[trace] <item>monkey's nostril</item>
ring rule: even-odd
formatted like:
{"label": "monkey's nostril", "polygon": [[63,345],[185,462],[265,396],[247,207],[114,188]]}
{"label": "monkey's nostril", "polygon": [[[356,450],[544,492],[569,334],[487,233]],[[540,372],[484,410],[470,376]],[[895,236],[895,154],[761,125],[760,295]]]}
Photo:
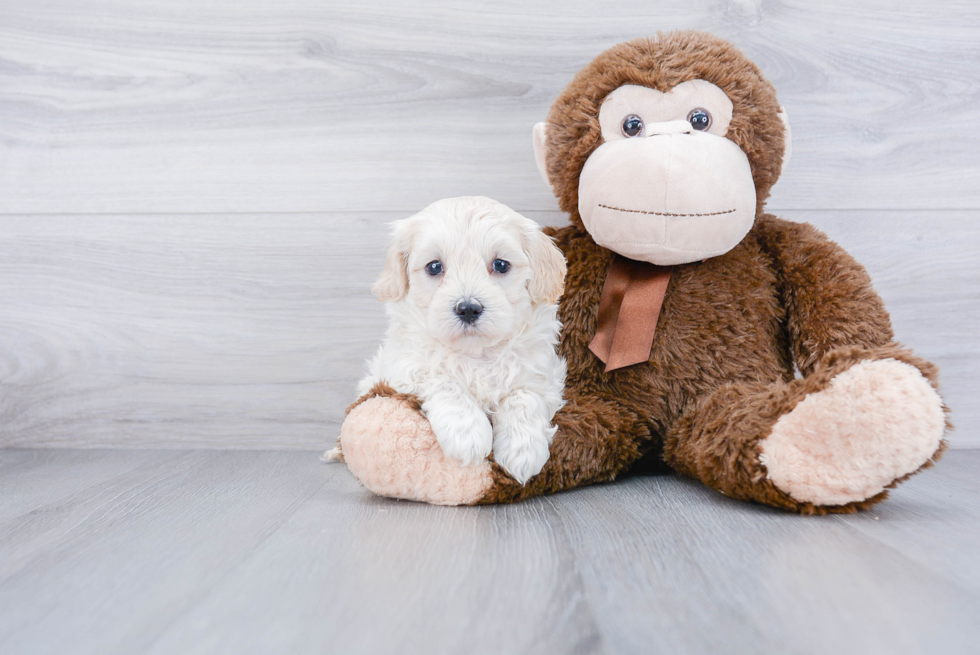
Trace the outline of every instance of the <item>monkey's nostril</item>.
{"label": "monkey's nostril", "polygon": [[458,301],[454,308],[455,313],[464,323],[471,324],[475,323],[483,311],[483,306],[479,301],[472,299],[465,299]]}

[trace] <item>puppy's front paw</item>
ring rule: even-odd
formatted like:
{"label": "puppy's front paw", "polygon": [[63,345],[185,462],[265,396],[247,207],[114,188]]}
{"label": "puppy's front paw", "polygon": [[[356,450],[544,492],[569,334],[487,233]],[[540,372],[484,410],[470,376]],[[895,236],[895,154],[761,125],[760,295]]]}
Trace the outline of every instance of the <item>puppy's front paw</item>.
{"label": "puppy's front paw", "polygon": [[486,415],[477,409],[443,406],[425,406],[426,414],[434,434],[445,455],[458,460],[465,465],[476,464],[486,459],[492,450],[493,442],[493,434],[492,427]]}
{"label": "puppy's front paw", "polygon": [[522,485],[539,473],[549,458],[549,445],[557,429],[546,424],[542,426],[529,425],[518,422],[500,421],[495,436],[493,448],[495,461],[510,475]]}

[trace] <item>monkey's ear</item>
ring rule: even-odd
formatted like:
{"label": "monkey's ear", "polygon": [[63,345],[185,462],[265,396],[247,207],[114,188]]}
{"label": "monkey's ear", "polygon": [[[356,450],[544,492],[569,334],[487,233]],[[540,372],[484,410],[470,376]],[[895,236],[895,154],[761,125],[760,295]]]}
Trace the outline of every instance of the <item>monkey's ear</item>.
{"label": "monkey's ear", "polygon": [[784,172],[792,154],[792,143],[790,123],[785,108],[781,107],[778,115],[782,122],[784,127],[784,148],[782,161],[780,175]]}
{"label": "monkey's ear", "polygon": [[535,159],[539,173],[546,184],[550,189],[551,183],[548,177],[546,165],[546,133],[547,127],[545,122],[538,122],[533,129],[533,144]]}
{"label": "monkey's ear", "polygon": [[566,261],[561,251],[555,244],[550,237],[545,234],[536,226],[525,233],[525,248],[529,257],[532,275],[528,285],[529,296],[533,304],[551,304],[557,302],[563,291],[566,272]]}
{"label": "monkey's ear", "polygon": [[402,299],[407,295],[409,286],[408,269],[408,258],[414,234],[408,219],[392,222],[392,228],[385,268],[372,287],[372,292],[380,301],[397,301]]}

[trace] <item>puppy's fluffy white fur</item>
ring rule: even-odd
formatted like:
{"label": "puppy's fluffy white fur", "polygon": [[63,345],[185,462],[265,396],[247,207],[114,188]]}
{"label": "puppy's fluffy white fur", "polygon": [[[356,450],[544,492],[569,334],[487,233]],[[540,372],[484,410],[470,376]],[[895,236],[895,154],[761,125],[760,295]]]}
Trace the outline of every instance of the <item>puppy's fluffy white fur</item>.
{"label": "puppy's fluffy white fur", "polygon": [[[560,327],[555,304],[562,291],[566,266],[561,252],[533,221],[486,197],[465,197],[438,201],[416,215],[394,223],[386,268],[374,286],[375,295],[386,302],[389,329],[377,354],[369,363],[369,373],[357,387],[360,395],[382,380],[399,392],[416,394],[423,401],[422,408],[444,453],[466,464],[482,461],[493,451],[495,461],[522,484],[541,471],[549,456],[549,447],[556,430],[551,421],[561,405],[566,372],[565,361],[555,353]],[[475,301],[484,309],[471,325],[456,312],[458,303]],[[494,269],[496,260],[507,262],[506,273]]]}

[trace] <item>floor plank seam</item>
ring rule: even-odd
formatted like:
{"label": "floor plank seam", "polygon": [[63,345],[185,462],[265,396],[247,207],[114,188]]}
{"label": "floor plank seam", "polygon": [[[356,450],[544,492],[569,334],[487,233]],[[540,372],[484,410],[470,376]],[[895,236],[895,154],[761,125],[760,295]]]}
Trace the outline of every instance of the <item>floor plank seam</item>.
{"label": "floor plank seam", "polygon": [[[980,608],[980,590],[964,585],[961,579],[952,577],[940,570],[905,553],[893,544],[878,537],[872,532],[858,522],[854,520],[855,516],[841,515],[832,515],[833,520],[860,534],[864,538],[872,541],[880,547],[884,548],[913,565],[918,569],[942,580],[966,594],[978,602]],[[873,513],[875,509],[867,510]]]}
{"label": "floor plank seam", "polygon": [[[542,497],[542,500],[546,502],[552,511],[552,514],[560,524],[561,532],[563,536],[563,542],[571,556],[574,569],[574,575],[582,596],[582,602],[587,608],[589,617],[595,627],[596,634],[600,642],[602,653],[612,653],[611,644],[601,624],[593,604],[588,595],[585,577],[581,569],[578,556],[571,546],[572,542],[571,537],[566,520],[559,507],[561,494]],[[549,522],[549,526],[554,531],[553,522]]]}
{"label": "floor plank seam", "polygon": [[259,538],[247,552],[242,553],[234,565],[230,566],[204,590],[195,594],[193,600],[189,599],[184,604],[181,610],[177,613],[143,645],[144,649],[148,650],[174,627],[185,616],[208,599],[221,585],[225,581],[235,573],[254,556],[256,552],[294,516],[304,504],[316,495],[328,484],[329,480],[322,480],[320,484],[307,494],[294,502],[278,521]]}

